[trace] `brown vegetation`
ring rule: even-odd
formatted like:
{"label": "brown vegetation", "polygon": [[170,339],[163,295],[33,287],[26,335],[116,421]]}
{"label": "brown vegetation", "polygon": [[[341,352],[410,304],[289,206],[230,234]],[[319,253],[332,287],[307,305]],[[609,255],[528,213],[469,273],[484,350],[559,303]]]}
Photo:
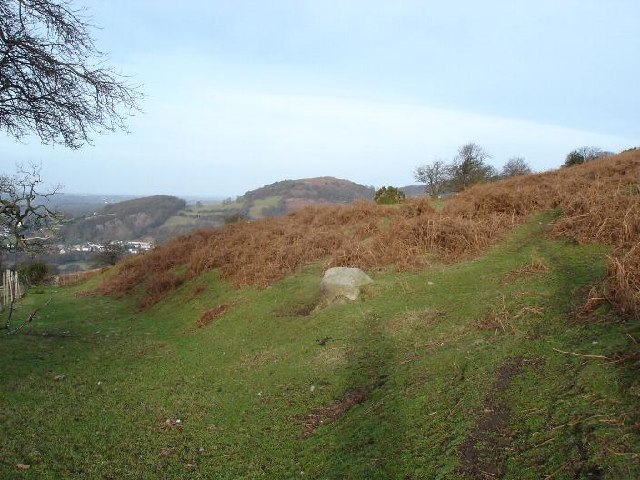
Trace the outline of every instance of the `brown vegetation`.
{"label": "brown vegetation", "polygon": [[[516,225],[526,222],[532,213],[558,208],[561,214],[553,226],[552,236],[572,238],[579,242],[605,243],[613,247],[606,286],[606,296],[621,312],[638,315],[640,311],[638,280],[640,276],[640,250],[638,246],[640,230],[640,151],[628,151],[614,157],[594,161],[581,166],[475,186],[450,199],[442,212],[435,212],[424,199],[412,202],[399,208],[381,206],[368,202],[336,207],[308,207],[284,217],[267,219],[251,223],[237,223],[180,237],[145,254],[127,259],[101,287],[103,293],[123,295],[144,284],[143,305],[151,305],[180,283],[212,269],[219,269],[222,276],[239,286],[250,285],[264,287],[296,271],[306,264],[322,261],[328,266],[350,266],[372,269],[389,267],[401,270],[424,266],[434,261],[453,261],[476,254],[499,240]],[[187,268],[180,278],[172,273],[179,265]]]}
{"label": "brown vegetation", "polygon": [[523,266],[519,268],[509,272],[502,278],[502,283],[509,283],[522,276],[537,275],[546,273],[549,269],[542,259],[536,256],[533,256],[530,262]]}
{"label": "brown vegetation", "polygon": [[634,316],[640,319],[640,247],[640,241],[626,252],[622,251],[618,256],[614,256],[610,258],[608,268],[608,275],[606,283],[606,294],[608,299],[621,313]]}
{"label": "brown vegetation", "polygon": [[52,282],[54,285],[61,286],[68,286],[77,284],[85,281],[92,277],[104,272],[106,268],[98,268],[96,269],[88,270],[66,274],[57,275],[53,277]]}
{"label": "brown vegetation", "polygon": [[229,308],[229,304],[221,304],[214,308],[206,311],[201,315],[196,325],[197,328],[201,328],[205,327],[211,323],[217,318],[223,315],[227,312]]}
{"label": "brown vegetation", "polygon": [[338,419],[355,406],[361,404],[366,401],[373,392],[385,384],[387,378],[381,377],[376,377],[370,384],[354,388],[348,389],[342,397],[334,400],[332,403],[315,409],[308,413],[296,418],[304,423],[304,428],[300,438],[306,439],[313,435],[320,426],[330,423]]}
{"label": "brown vegetation", "polygon": [[336,420],[341,417],[349,410],[353,407],[362,403],[366,400],[369,394],[369,389],[366,387],[359,387],[351,391],[342,398],[337,400],[331,404],[317,409],[300,418],[304,424],[304,429],[300,437],[305,439],[313,435],[318,428],[323,425]]}

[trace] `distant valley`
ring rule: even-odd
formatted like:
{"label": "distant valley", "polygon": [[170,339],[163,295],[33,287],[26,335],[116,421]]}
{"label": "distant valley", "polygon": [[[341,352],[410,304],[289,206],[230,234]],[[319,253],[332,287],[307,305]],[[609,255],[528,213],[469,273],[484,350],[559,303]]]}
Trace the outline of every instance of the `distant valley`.
{"label": "distant valley", "polygon": [[[351,181],[332,177],[318,177],[312,178],[280,181],[247,192],[239,197],[223,199],[190,196],[186,199],[167,195],[157,195],[141,197],[118,195],[82,195],[68,194],[58,195],[47,200],[50,207],[62,213],[65,219],[59,233],[58,247],[44,258],[49,264],[56,266],[61,273],[91,268],[99,264],[98,258],[105,245],[118,244],[125,253],[136,253],[180,235],[199,229],[216,227],[240,221],[251,221],[288,214],[308,206],[348,204],[363,200],[371,200],[375,192],[374,187],[358,184]],[[424,186],[415,185],[401,188],[409,197],[423,194]]]}
{"label": "distant valley", "polygon": [[[84,196],[62,195],[55,206],[68,217],[62,232],[65,243],[74,244],[85,242],[106,243],[113,241],[134,241],[161,242],[196,229],[214,227],[240,220],[257,220],[262,218],[284,215],[309,205],[323,205],[346,204],[374,198],[375,187],[362,185],[347,180],[330,177],[317,177],[305,179],[279,181],[247,192],[238,198],[218,201],[193,200],[189,202],[175,196],[157,195],[139,198],[110,196]],[[409,186],[402,188],[408,196],[419,195],[423,190],[423,186]]]}

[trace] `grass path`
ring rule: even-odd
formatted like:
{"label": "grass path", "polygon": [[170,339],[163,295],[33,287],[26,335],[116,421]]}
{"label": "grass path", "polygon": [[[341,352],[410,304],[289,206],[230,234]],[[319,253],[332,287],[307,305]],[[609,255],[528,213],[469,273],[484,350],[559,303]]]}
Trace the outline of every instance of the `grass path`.
{"label": "grass path", "polygon": [[[0,339],[0,478],[368,478],[401,478],[624,479],[640,477],[638,350],[640,327],[637,320],[622,322],[602,307],[587,319],[574,316],[590,287],[604,277],[606,248],[548,240],[545,234],[554,215],[539,216],[504,243],[475,260],[413,273],[378,272],[359,301],[314,312],[320,267],[311,267],[264,290],[234,289],[211,273],[184,285],[167,300],[140,314],[129,303],[85,294],[90,287],[33,290],[20,307],[22,315],[51,298],[49,306],[24,334]],[[195,326],[202,312],[226,304],[226,312],[203,329]]]}

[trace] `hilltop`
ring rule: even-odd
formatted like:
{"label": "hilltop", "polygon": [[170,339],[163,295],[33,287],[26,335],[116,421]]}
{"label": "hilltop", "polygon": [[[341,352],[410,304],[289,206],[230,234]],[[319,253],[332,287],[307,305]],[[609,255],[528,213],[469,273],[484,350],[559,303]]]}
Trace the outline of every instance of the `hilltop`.
{"label": "hilltop", "polygon": [[163,240],[206,227],[216,227],[242,220],[254,220],[285,215],[307,206],[332,205],[342,205],[373,198],[374,192],[373,187],[369,187],[346,180],[329,177],[312,178],[280,181],[247,192],[235,199],[228,199],[219,203],[190,205],[167,220],[164,226],[158,230]]}
{"label": "hilltop", "polygon": [[373,198],[375,192],[374,188],[358,184],[351,181],[332,177],[316,177],[303,179],[281,181],[247,192],[237,199],[237,203],[243,203],[248,211],[250,218],[257,218],[282,215],[296,211],[306,206],[319,205],[344,204],[353,203],[359,200],[369,200]]}

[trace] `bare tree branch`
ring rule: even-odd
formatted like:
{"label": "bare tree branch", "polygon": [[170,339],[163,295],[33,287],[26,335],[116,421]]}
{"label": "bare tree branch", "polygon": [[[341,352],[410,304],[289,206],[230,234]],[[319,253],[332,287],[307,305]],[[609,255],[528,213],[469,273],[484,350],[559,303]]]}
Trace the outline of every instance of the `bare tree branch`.
{"label": "bare tree branch", "polygon": [[0,254],[4,251],[31,251],[43,248],[52,237],[53,228],[60,222],[61,218],[60,214],[46,205],[46,199],[60,192],[61,186],[55,186],[47,190],[43,190],[43,181],[40,174],[40,166],[32,165],[28,168],[18,166],[18,172],[12,176],[0,174]]}
{"label": "bare tree branch", "polygon": [[475,143],[470,142],[458,148],[458,154],[450,167],[451,182],[454,190],[460,191],[476,183],[486,181],[494,175],[494,168],[485,162],[491,157],[482,147]]}
{"label": "bare tree branch", "polygon": [[4,328],[7,330],[6,335],[13,335],[17,333],[28,324],[32,322],[36,317],[39,312],[47,306],[48,306],[51,301],[51,297],[45,304],[32,311],[28,317],[19,325],[13,329],[10,328],[11,316],[14,310],[14,300],[11,304],[9,318]]}
{"label": "bare tree branch", "polygon": [[138,109],[137,104],[142,95],[137,88],[127,84],[126,78],[101,65],[104,55],[96,49],[89,31],[92,27],[82,11],[73,9],[69,0],[0,0],[0,128],[18,139],[35,132],[44,143],[59,143],[71,148],[78,148],[91,141],[91,134],[126,129],[126,119]]}
{"label": "bare tree branch", "polygon": [[424,183],[426,191],[431,197],[436,197],[444,192],[446,185],[450,178],[449,168],[448,167],[443,160],[438,159],[430,164],[417,167],[414,171],[414,176],[415,180],[421,183]]}
{"label": "bare tree branch", "polygon": [[524,158],[520,157],[513,157],[508,160],[503,167],[502,172],[502,176],[506,178],[523,175],[527,175],[532,173],[532,170],[526,162]]}

